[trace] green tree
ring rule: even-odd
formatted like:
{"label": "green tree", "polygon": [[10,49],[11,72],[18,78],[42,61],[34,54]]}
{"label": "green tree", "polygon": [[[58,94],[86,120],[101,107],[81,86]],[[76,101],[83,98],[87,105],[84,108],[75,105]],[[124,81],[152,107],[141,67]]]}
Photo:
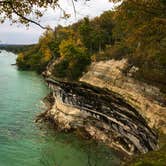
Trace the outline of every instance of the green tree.
{"label": "green tree", "polygon": [[114,12],[112,11],[107,11],[102,14],[101,15],[99,18],[99,24],[101,28],[102,30],[103,28],[103,32],[104,34],[103,33],[105,40],[105,44],[112,44],[114,43],[113,32],[114,25],[115,25],[113,17],[114,17]]}
{"label": "green tree", "polygon": [[85,19],[80,23],[79,28],[80,37],[82,42],[85,46],[90,52],[91,54],[92,52],[93,47],[93,43],[92,39],[93,41],[92,30],[93,28],[90,22],[89,18],[85,17],[87,18],[83,18]]}
{"label": "green tree", "polygon": [[63,40],[60,45],[59,47],[60,53],[61,58],[58,64],[55,65],[54,72],[55,76],[61,77],[65,77],[71,80],[75,80],[79,78],[82,74],[82,73],[86,67],[90,62],[90,57],[87,53],[86,49],[82,46],[77,44],[74,40],[70,39],[68,40]]}

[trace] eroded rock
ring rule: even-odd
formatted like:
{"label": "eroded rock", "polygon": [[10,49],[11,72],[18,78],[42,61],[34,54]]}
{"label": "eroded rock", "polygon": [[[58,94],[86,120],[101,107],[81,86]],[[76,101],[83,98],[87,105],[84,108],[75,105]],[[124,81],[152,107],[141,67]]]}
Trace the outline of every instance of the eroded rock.
{"label": "eroded rock", "polygon": [[76,83],[58,82],[51,79],[46,79],[50,87],[53,91],[53,96],[55,100],[53,105],[51,109],[46,112],[44,116],[45,118],[53,120],[57,125],[60,130],[68,130],[80,128],[84,128],[86,132],[87,132],[95,139],[100,140],[104,142],[109,145],[122,150],[128,154],[132,155],[131,154],[139,152],[141,153],[145,153],[149,151],[158,149],[158,139],[156,134],[147,124],[145,120],[138,112],[138,111],[129,104],[120,96],[113,92],[106,89],[102,89],[82,83]]}
{"label": "eroded rock", "polygon": [[[141,115],[147,120],[148,124],[151,128],[155,128],[161,132],[165,133],[166,135],[166,104],[165,106],[166,100],[165,95],[160,92],[160,89],[154,86],[149,85],[143,82],[141,82],[133,78],[134,74],[140,69],[134,66],[130,66],[128,63],[127,59],[123,59],[121,60],[112,60],[96,62],[92,63],[88,70],[88,72],[84,74],[80,81],[102,88],[106,88],[122,96],[125,100],[128,103],[138,110]],[[123,71],[128,71],[126,72]]]}

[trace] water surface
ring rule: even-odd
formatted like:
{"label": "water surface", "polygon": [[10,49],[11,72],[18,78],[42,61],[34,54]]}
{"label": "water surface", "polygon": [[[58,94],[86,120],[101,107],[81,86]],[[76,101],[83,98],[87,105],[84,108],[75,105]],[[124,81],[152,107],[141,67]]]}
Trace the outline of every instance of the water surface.
{"label": "water surface", "polygon": [[11,66],[15,61],[16,56],[14,54],[3,51],[0,54],[0,166],[85,166],[92,165],[101,166],[114,166],[119,165],[119,160],[117,156],[114,152],[103,145],[94,143],[90,143],[82,140],[72,134],[54,133],[56,132],[46,127],[42,128],[34,123],[35,116],[41,112],[42,103],[41,101],[44,96],[46,96],[49,91],[43,80],[40,76],[33,72],[23,71],[19,71],[16,66]]}

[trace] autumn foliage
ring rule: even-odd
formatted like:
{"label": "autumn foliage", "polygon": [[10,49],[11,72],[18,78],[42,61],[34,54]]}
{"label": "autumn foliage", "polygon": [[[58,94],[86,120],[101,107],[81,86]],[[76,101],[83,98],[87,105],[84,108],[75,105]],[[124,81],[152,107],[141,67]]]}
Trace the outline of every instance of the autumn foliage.
{"label": "autumn foliage", "polygon": [[[151,84],[155,84],[163,89],[166,82],[166,30],[166,0],[154,0],[148,1],[142,0],[138,1],[134,0],[125,0],[119,4],[114,11],[109,11],[105,12],[99,17],[93,19],[85,18],[74,24],[66,27],[59,26],[53,31],[47,30],[40,39],[37,45],[25,52],[19,55],[17,60],[19,67],[29,69],[34,69],[42,72],[50,61],[59,59],[55,66],[54,75],[60,77],[67,77],[71,79],[76,79],[81,76],[86,67],[91,61],[106,60],[114,58],[116,59],[127,58],[130,64],[138,67],[141,69],[135,74],[135,78],[145,81]],[[121,1],[116,0],[117,3]]]}

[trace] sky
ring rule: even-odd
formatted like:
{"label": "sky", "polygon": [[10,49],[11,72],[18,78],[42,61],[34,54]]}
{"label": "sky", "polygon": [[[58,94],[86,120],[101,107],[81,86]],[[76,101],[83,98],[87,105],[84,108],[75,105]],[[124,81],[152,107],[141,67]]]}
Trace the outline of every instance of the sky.
{"label": "sky", "polygon": [[[84,0],[79,0],[79,2],[74,2],[75,4],[76,12],[76,16],[75,16],[73,7],[71,1],[72,0],[59,0],[59,3],[63,9],[63,10],[67,11],[65,12],[69,14],[72,16],[68,19],[62,19],[63,12],[59,9],[56,9],[56,12],[51,9],[49,9],[41,19],[39,24],[45,25],[43,26],[49,25],[53,28],[60,24],[61,25],[67,25],[75,22],[87,16],[91,18],[98,16],[105,11],[109,10],[113,8],[113,3],[110,3],[109,0],[92,0],[85,3]],[[10,25],[10,21],[6,21],[4,24],[0,24],[0,44],[28,44],[37,43],[38,40],[40,36],[43,32],[44,30],[37,26],[31,24],[29,28],[28,29],[23,25],[16,24]]]}

